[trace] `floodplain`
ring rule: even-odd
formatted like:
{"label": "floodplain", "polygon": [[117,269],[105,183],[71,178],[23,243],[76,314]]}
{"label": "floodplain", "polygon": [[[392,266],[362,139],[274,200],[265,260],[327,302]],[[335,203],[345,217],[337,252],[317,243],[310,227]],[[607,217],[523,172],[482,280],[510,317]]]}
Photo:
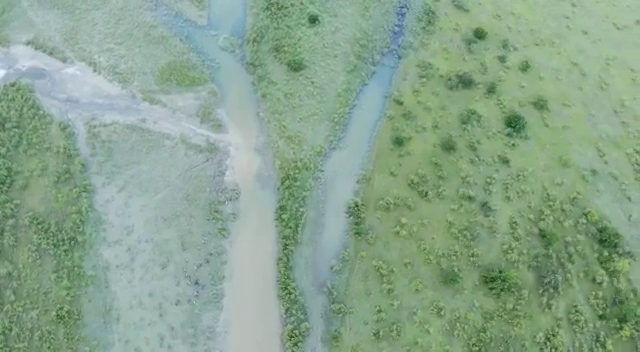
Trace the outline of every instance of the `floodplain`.
{"label": "floodplain", "polygon": [[627,351],[636,350],[640,320],[637,286],[640,268],[637,264],[640,190],[638,167],[640,109],[637,59],[640,27],[632,14],[640,11],[636,3],[565,2],[495,1],[479,3],[432,2],[435,29],[412,43],[412,50],[401,67],[374,150],[370,166],[362,176],[361,191],[347,209],[352,224],[350,242],[334,269],[338,277],[327,291],[332,301],[332,332],[325,337],[332,351]]}

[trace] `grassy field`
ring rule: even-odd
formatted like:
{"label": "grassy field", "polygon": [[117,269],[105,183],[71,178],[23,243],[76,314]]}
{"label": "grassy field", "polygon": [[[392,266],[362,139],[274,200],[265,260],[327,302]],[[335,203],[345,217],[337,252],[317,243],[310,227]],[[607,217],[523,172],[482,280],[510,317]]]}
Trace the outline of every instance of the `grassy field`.
{"label": "grassy field", "polygon": [[137,91],[155,91],[159,88],[175,88],[199,86],[209,82],[209,75],[187,46],[158,23],[151,11],[150,2],[145,0],[107,2],[99,1],[51,0],[40,2],[23,0],[19,8],[21,21],[14,24],[19,35],[30,34],[38,37],[34,42],[42,44],[47,47],[59,47],[65,57],[86,63],[98,73],[105,76],[125,88]]}
{"label": "grassy field", "polygon": [[163,0],[168,6],[184,15],[187,18],[197,23],[202,24],[206,24],[207,20],[207,10],[208,0]]}
{"label": "grassy field", "polygon": [[376,144],[371,169],[363,179],[362,193],[347,211],[353,224],[351,241],[343,257],[343,265],[335,268],[341,278],[329,292],[334,318],[331,340],[333,351],[635,351],[640,330],[640,301],[637,290],[638,267],[635,260],[640,189],[639,146],[640,109],[637,61],[640,27],[631,14],[640,10],[631,0],[611,5],[597,2],[571,3],[493,0],[481,4],[443,1],[432,3],[438,19],[434,33],[414,42],[414,51],[405,62]]}
{"label": "grassy field", "polygon": [[251,3],[250,14],[251,25],[247,38],[248,66],[257,86],[267,126],[274,142],[275,154],[284,157],[295,157],[318,146],[324,147],[335,138],[344,125],[348,110],[353,102],[357,91],[366,80],[376,64],[381,51],[388,43],[388,32],[395,20],[393,14],[398,3],[391,0],[378,0],[374,1],[354,0],[338,4],[316,1],[299,2],[284,0],[261,0]]}
{"label": "grassy field", "polygon": [[68,125],[55,122],[42,108],[27,85],[14,82],[3,87],[0,93],[0,187],[0,282],[3,288],[0,294],[0,350],[9,352],[26,351],[73,351],[82,339],[79,333],[79,325],[82,318],[79,295],[88,280],[83,268],[85,254],[90,242],[87,226],[90,220],[90,199],[91,187],[85,175],[85,166],[73,143],[73,132]]}

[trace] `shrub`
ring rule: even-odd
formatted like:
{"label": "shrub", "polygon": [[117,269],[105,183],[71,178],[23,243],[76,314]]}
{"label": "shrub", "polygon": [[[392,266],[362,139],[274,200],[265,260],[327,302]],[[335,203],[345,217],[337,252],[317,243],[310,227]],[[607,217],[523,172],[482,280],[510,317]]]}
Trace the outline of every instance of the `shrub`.
{"label": "shrub", "polygon": [[480,41],[485,40],[488,34],[488,33],[484,28],[480,27],[476,27],[473,31],[473,37]]}
{"label": "shrub", "polygon": [[549,298],[553,298],[557,296],[562,292],[562,288],[563,282],[561,273],[557,269],[553,268],[553,265],[548,265],[548,268],[541,271],[538,276],[538,280],[541,292],[541,293]]}
{"label": "shrub", "polygon": [[508,56],[505,54],[501,54],[497,56],[498,61],[503,64],[507,64],[506,63],[508,59]]}
{"label": "shrub", "polygon": [[518,68],[521,72],[525,73],[529,71],[532,67],[530,61],[525,59],[526,60],[523,60],[519,63]]}
{"label": "shrub", "polygon": [[514,110],[513,110],[505,115],[504,120],[504,124],[508,131],[507,131],[509,135],[522,135],[525,131],[527,126],[527,122],[525,117],[520,113]]}
{"label": "shrub", "polygon": [[497,93],[497,89],[498,87],[496,82],[489,82],[485,90],[485,94],[488,96],[492,96],[496,94]]}
{"label": "shrub", "polygon": [[514,48],[513,46],[508,39],[503,39],[501,42],[501,48],[506,51],[509,52],[514,50]]}
{"label": "shrub", "polygon": [[468,72],[457,72],[450,75],[447,80],[446,85],[449,90],[462,90],[460,89],[468,90],[474,88],[476,85],[476,81],[472,74]]}
{"label": "shrub", "polygon": [[392,137],[392,145],[397,148],[401,148],[405,146],[411,139],[411,137],[400,134],[397,134]]}
{"label": "shrub", "polygon": [[441,149],[445,152],[448,153],[453,153],[457,151],[457,143],[453,138],[452,136],[448,136],[441,139],[439,144]]}
{"label": "shrub", "polygon": [[423,7],[421,11],[418,15],[418,21],[419,25],[424,32],[428,33],[432,32],[435,25],[437,21],[437,15],[430,4],[426,3]]}
{"label": "shrub", "polygon": [[462,281],[462,276],[460,272],[457,268],[449,268],[441,271],[440,278],[442,283],[449,286],[453,286],[458,284]]}
{"label": "shrub", "polygon": [[308,23],[312,26],[318,25],[320,21],[320,17],[318,14],[314,13],[310,13],[307,18]]}
{"label": "shrub", "polygon": [[480,204],[479,203],[481,213],[486,217],[489,217],[495,214],[495,210],[494,208],[489,201],[485,200],[483,201],[481,201]]}
{"label": "shrub", "polygon": [[466,108],[460,115],[460,122],[463,126],[474,125],[478,125],[481,123],[482,119],[482,115],[476,110],[472,108]]}
{"label": "shrub", "polygon": [[347,215],[352,222],[359,225],[364,222],[365,211],[365,207],[364,203],[361,199],[357,198],[353,198],[349,203],[347,209]]}
{"label": "shrub", "polygon": [[469,12],[470,10],[465,0],[452,0],[452,3],[455,8],[463,12]]}
{"label": "shrub", "polygon": [[596,229],[597,242],[602,248],[613,251],[618,251],[622,246],[624,240],[621,234],[615,229],[609,225],[599,225]]}
{"label": "shrub", "polygon": [[287,60],[286,66],[291,72],[298,73],[302,71],[306,68],[306,63],[305,65],[304,61],[301,56],[297,55]]}
{"label": "shrub", "polygon": [[560,236],[555,231],[551,230],[543,229],[539,229],[538,232],[542,242],[543,246],[548,249],[552,247],[558,243],[560,239]]}
{"label": "shrub", "polygon": [[545,97],[541,96],[537,96],[531,103],[531,104],[534,108],[535,109],[541,112],[549,111],[549,103],[548,101]]}
{"label": "shrub", "polygon": [[519,282],[517,275],[514,271],[510,271],[497,267],[492,267],[486,268],[481,272],[481,281],[489,290],[493,294],[499,297],[514,292],[518,288]]}

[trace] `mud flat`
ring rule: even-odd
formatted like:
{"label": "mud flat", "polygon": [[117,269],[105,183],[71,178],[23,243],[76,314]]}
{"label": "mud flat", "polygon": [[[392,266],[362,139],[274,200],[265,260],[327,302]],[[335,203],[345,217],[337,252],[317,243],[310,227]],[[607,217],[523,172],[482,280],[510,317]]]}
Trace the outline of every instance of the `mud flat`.
{"label": "mud flat", "polygon": [[223,272],[226,250],[222,243],[226,235],[224,228],[220,229],[215,217],[224,209],[224,191],[225,154],[177,138],[169,139],[162,135],[137,127],[126,127],[116,124],[106,125],[90,123],[86,128],[86,134],[92,178],[96,184],[95,207],[103,216],[104,240],[99,252],[105,263],[110,301],[110,319],[114,322],[112,350],[180,350],[207,351],[216,345],[216,333],[221,305]]}
{"label": "mud flat", "polygon": [[2,83],[19,78],[29,80],[46,108],[58,118],[70,122],[75,130],[81,155],[85,158],[94,191],[93,204],[97,214],[97,238],[88,265],[96,277],[85,301],[85,331],[90,339],[97,341],[99,351],[210,351],[221,346],[218,329],[222,305],[226,242],[229,232],[227,225],[236,199],[229,162],[229,138],[208,131],[191,119],[174,115],[171,111],[148,105],[123,92],[95,74],[85,65],[67,65],[24,46],[16,46],[2,53]]}

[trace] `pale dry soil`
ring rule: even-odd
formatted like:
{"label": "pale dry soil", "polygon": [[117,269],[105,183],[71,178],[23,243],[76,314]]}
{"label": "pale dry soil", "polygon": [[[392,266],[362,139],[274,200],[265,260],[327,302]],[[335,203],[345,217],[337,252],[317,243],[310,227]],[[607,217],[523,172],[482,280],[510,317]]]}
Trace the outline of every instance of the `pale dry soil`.
{"label": "pale dry soil", "polygon": [[254,170],[245,167],[247,158],[240,155],[247,150],[238,140],[232,127],[229,134],[221,135],[210,132],[195,119],[179,115],[180,111],[188,108],[184,106],[169,110],[143,103],[96,75],[84,64],[64,64],[24,46],[15,46],[1,52],[0,65],[0,82],[21,78],[32,81],[35,91],[44,104],[57,118],[69,120],[77,132],[79,148],[87,161],[92,182],[95,186],[94,203],[99,223],[97,245],[88,265],[96,275],[96,283],[87,296],[86,308],[87,334],[98,341],[100,351],[216,351],[224,343],[220,327],[228,230],[226,222],[233,213],[237,193],[234,178],[247,179],[243,173]]}

